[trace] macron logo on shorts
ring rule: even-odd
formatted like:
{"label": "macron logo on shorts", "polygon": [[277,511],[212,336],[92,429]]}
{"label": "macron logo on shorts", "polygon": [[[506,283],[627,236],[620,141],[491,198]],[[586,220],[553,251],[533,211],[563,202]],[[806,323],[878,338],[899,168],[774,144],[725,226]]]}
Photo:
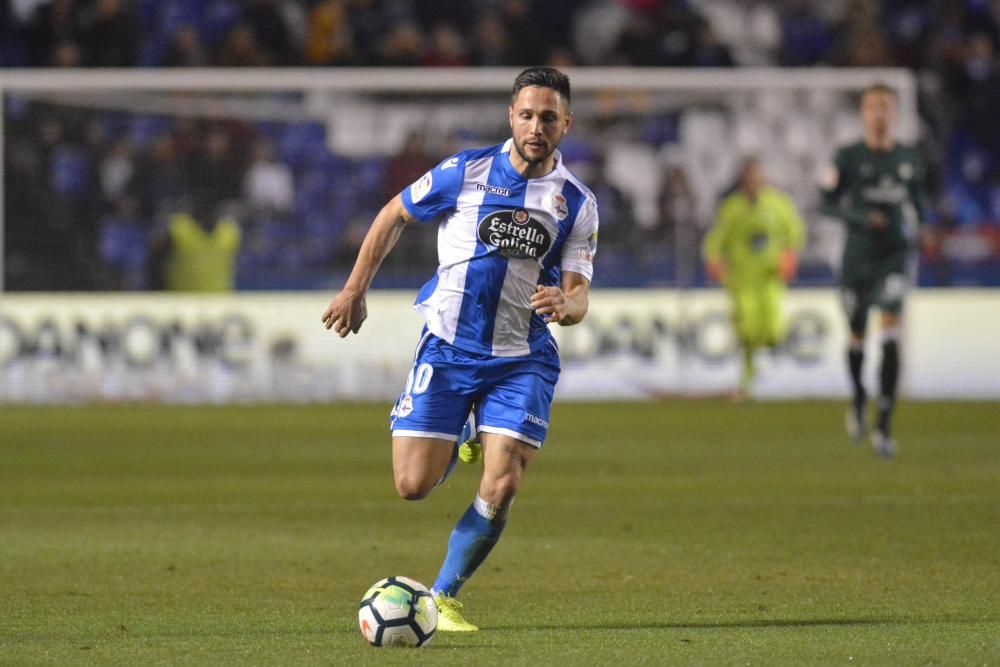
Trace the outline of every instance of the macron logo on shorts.
{"label": "macron logo on shorts", "polygon": [[549,425],[547,421],[529,413],[525,413],[524,421],[526,421],[545,428],[548,428]]}

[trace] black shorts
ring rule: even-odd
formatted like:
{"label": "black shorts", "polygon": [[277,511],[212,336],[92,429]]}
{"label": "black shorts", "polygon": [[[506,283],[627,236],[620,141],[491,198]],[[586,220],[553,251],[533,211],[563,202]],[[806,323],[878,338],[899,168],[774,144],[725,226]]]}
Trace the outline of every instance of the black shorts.
{"label": "black shorts", "polygon": [[875,270],[864,276],[844,276],[841,288],[841,300],[852,334],[863,335],[866,331],[868,312],[873,307],[877,307],[882,313],[899,314],[904,310],[905,298],[912,284],[915,271],[915,259],[899,258],[895,257],[876,266]]}

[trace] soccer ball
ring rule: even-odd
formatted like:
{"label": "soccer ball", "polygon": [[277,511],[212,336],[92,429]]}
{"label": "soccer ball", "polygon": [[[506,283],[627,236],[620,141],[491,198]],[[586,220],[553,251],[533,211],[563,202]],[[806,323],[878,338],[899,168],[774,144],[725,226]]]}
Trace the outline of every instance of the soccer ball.
{"label": "soccer ball", "polygon": [[424,585],[412,579],[402,576],[394,576],[380,580],[368,589],[361,601],[358,614],[359,627],[364,638],[374,646],[422,646],[431,640],[437,627],[438,611],[432,595]]}

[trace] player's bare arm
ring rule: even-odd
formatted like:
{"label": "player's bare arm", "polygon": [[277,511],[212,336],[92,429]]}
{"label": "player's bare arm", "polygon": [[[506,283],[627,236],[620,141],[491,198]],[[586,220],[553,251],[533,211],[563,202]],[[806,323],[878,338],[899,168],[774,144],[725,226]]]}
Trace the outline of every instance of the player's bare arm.
{"label": "player's bare arm", "polygon": [[389,253],[395,246],[404,228],[413,219],[403,205],[401,197],[397,195],[384,206],[376,216],[363,242],[353,269],[344,287],[332,300],[321,316],[326,329],[333,329],[342,338],[351,333],[358,333],[367,315],[366,294],[381,264]]}
{"label": "player's bare arm", "polygon": [[546,286],[538,285],[531,299],[532,308],[545,319],[546,323],[556,322],[564,326],[576,324],[584,319],[589,307],[589,280],[581,274],[566,271],[562,275],[561,286]]}

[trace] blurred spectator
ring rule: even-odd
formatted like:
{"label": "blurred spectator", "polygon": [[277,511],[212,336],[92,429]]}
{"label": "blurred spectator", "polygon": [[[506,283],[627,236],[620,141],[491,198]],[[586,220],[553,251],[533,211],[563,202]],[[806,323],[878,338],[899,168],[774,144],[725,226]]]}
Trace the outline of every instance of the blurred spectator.
{"label": "blurred spectator", "polygon": [[430,30],[435,26],[442,23],[452,24],[461,34],[467,34],[475,14],[476,0],[471,1],[467,0],[436,0],[432,2],[413,2],[414,17],[426,28]]}
{"label": "blurred spectator", "polygon": [[563,33],[565,26],[544,25],[535,13],[531,2],[527,0],[506,0],[500,4],[500,17],[503,24],[505,33],[516,41],[516,48],[509,49],[505,65],[534,65],[542,62],[545,58],[551,36]]}
{"label": "blurred spectator", "polygon": [[630,20],[631,14],[621,3],[607,1],[599,1],[586,4],[576,13],[572,20],[572,45],[582,63],[588,66],[600,66],[612,64],[617,58],[615,49]]}
{"label": "blurred spectator", "polygon": [[434,162],[433,157],[428,154],[425,145],[425,136],[421,130],[413,130],[408,134],[401,150],[390,159],[386,168],[385,183],[382,198],[386,200],[390,199],[421,177]]}
{"label": "blurred spectator", "polygon": [[431,67],[462,67],[470,64],[468,48],[461,33],[451,22],[442,21],[435,24],[430,31],[428,42],[428,47],[421,59],[421,65]]}
{"label": "blurred spectator", "polygon": [[[99,167],[99,176],[102,196],[106,207],[112,207],[115,202],[129,194],[136,172],[134,148],[130,139],[122,137],[116,140],[100,162]],[[135,207],[138,211],[138,203]]]}
{"label": "blurred spectator", "polygon": [[141,214],[147,218],[152,218],[160,214],[163,209],[174,209],[188,190],[190,181],[183,162],[178,159],[173,137],[168,132],[155,137],[140,161],[134,178],[133,187],[138,194]]}
{"label": "blurred spectator", "polygon": [[[61,43],[75,43],[77,26],[73,0],[53,0],[49,2],[37,3],[32,10],[28,10],[25,14],[30,17],[25,21],[24,32],[24,42],[26,49],[26,59],[29,65],[38,66],[46,66],[53,63],[57,45]],[[78,56],[77,64],[82,60]]]}
{"label": "blurred spectator", "polygon": [[569,49],[561,46],[557,46],[550,49],[547,54],[543,64],[558,69],[564,69],[579,66],[579,62],[576,59],[573,52]]}
{"label": "blurred spectator", "polygon": [[192,24],[185,24],[178,27],[171,36],[162,64],[168,67],[195,67],[207,65],[209,58],[198,31]]}
{"label": "blurred spectator", "polygon": [[790,0],[781,18],[781,30],[782,38],[779,57],[779,65],[797,67],[817,65],[826,61],[831,43],[831,30],[825,21],[814,0]]}
{"label": "blurred spectator", "polygon": [[879,24],[875,6],[866,0],[848,0],[844,17],[835,30],[835,37],[830,58],[833,65],[847,67],[886,67],[892,65],[889,49]]}
{"label": "blurred spectator", "polygon": [[573,167],[573,172],[579,172],[580,177],[588,184],[596,198],[600,223],[599,237],[600,249],[598,256],[621,255],[628,261],[640,249],[642,244],[635,218],[631,200],[623,191],[607,179],[606,159],[603,153],[598,153],[586,168]]}
{"label": "blurred spectator", "polygon": [[99,234],[99,254],[106,269],[100,280],[100,289],[125,290],[141,290],[147,287],[147,258],[148,252],[147,237],[148,231],[143,219],[139,215],[138,202],[130,196],[124,195],[115,202],[115,210],[101,220]]}
{"label": "blurred spectator", "polygon": [[474,64],[481,67],[498,66],[504,66],[514,60],[511,38],[507,31],[506,27],[498,14],[492,13],[485,13],[477,19],[474,29],[474,35],[472,43],[472,59]]}
{"label": "blurred spectator", "polygon": [[700,6],[719,41],[728,47],[735,62],[744,66],[764,66],[774,64],[781,37],[779,20],[774,3],[767,0],[753,0],[736,2],[736,0],[717,0]]}
{"label": "blurred spectator", "polygon": [[349,21],[350,39],[357,65],[372,65],[378,62],[378,49],[385,35],[390,31],[392,26],[404,21],[409,21],[414,19],[406,9],[406,3],[382,3],[377,0],[346,0],[348,9],[347,16]]}
{"label": "blurred spectator", "polygon": [[253,32],[256,42],[265,54],[266,60],[273,65],[283,66],[293,64],[296,60],[297,52],[284,15],[278,6],[276,0],[250,0],[244,10],[244,20]]}
{"label": "blurred spectator", "polygon": [[[1000,3],[981,0],[930,3],[919,0],[838,0],[830,4],[811,0],[591,0],[585,4],[568,0],[443,0],[431,3],[408,0],[215,0],[211,2],[131,0],[18,0],[0,7],[0,64],[61,67],[159,65],[175,67],[288,65],[507,66],[539,61],[561,67],[622,64],[713,67],[739,65],[909,66],[920,69],[921,127],[942,178],[938,200],[942,220],[965,231],[1000,219],[1000,128],[993,118],[1000,105],[998,58]],[[34,267],[19,284],[73,284],[71,272],[94,272],[83,257],[102,216],[121,216],[122,198],[133,197],[140,221],[178,210],[179,201],[194,194],[217,202],[236,201],[258,210],[285,211],[302,230],[336,209],[335,219],[345,222],[357,213],[357,192],[339,194],[328,185],[333,174],[357,188],[399,190],[418,177],[433,159],[416,136],[390,160],[334,155],[329,163],[303,159],[290,166],[287,136],[300,134],[297,122],[278,132],[263,131],[288,164],[248,153],[263,136],[245,134],[257,125],[210,122],[198,113],[158,116],[127,108],[96,113],[54,104],[21,130],[7,113],[7,267]],[[641,255],[678,251],[677,211],[694,208],[692,186],[678,163],[664,171],[663,196],[674,201],[654,223],[652,182],[624,197],[642,215]],[[626,115],[648,115],[653,98],[597,97],[595,128],[605,141]],[[772,128],[790,147],[811,145],[810,123],[775,109]],[[678,140],[676,127],[653,132],[647,121],[639,131],[645,150]],[[46,138],[38,144],[18,142],[16,135],[37,126]],[[946,230],[932,259],[956,256]],[[24,238],[65,246],[25,254]],[[308,207],[302,203],[305,173],[318,182]],[[715,176],[696,160],[698,193]],[[739,126],[739,138],[751,131],[758,144],[769,140],[756,128]],[[331,248],[346,223],[327,224]],[[268,244],[298,243],[292,234],[267,237]],[[603,250],[610,248],[615,234],[609,223],[602,232]],[[457,150],[469,137],[456,131]],[[619,208],[619,198],[609,191],[612,209]],[[825,104],[821,94],[804,106]],[[259,229],[247,230],[247,247]]]}
{"label": "blurred spectator", "polygon": [[222,67],[256,67],[269,66],[273,64],[270,54],[261,49],[252,27],[248,23],[242,22],[235,25],[228,33],[215,59],[215,64]]}
{"label": "blurred spectator", "polygon": [[[699,33],[706,22],[687,2],[667,2],[662,4],[659,12],[663,30],[663,46],[664,64],[671,66],[696,66],[695,57],[699,41]],[[727,49],[723,49],[724,53],[719,53],[716,48],[713,56],[731,59]],[[706,54],[711,54],[714,34],[706,44]],[[713,66],[727,66],[723,63]]]}
{"label": "blurred spectator", "polygon": [[217,124],[209,128],[202,153],[193,156],[188,169],[192,179],[191,185],[200,196],[210,197],[215,204],[232,201],[239,197],[244,180],[244,170],[233,150],[232,143],[226,129]]}
{"label": "blurred spectator", "polygon": [[417,66],[421,63],[424,53],[424,34],[418,23],[414,21],[404,21],[393,26],[380,43],[378,50],[375,65],[391,67],[408,67]]}
{"label": "blurred spectator", "polygon": [[64,40],[57,43],[52,50],[51,59],[47,64],[53,67],[64,68],[75,68],[83,65],[83,56],[80,48],[75,42],[68,40]]}
{"label": "blurred spectator", "polygon": [[271,213],[282,215],[287,214],[293,206],[295,194],[292,170],[285,164],[275,160],[272,144],[265,140],[258,140],[254,146],[254,155],[243,182],[243,190],[246,201],[253,210],[267,214]]}
{"label": "blurred spectator", "polygon": [[355,61],[352,34],[345,6],[345,0],[321,0],[312,6],[308,15],[307,30],[304,51],[304,57],[307,64],[318,65],[347,65]]}
{"label": "blurred spectator", "polygon": [[890,52],[889,59],[894,65],[917,69],[922,68],[929,64],[929,51],[932,21],[935,9],[932,4],[921,0],[882,0],[882,24]]}
{"label": "blurred spectator", "polygon": [[150,250],[151,287],[173,291],[200,292],[231,292],[235,286],[236,258],[241,242],[240,228],[234,218],[221,215],[211,198],[203,193],[192,198],[192,211],[176,211],[168,217],[165,225],[153,234]]}
{"label": "blurred spectator", "polygon": [[[677,283],[684,286],[694,285],[697,267],[695,253],[684,250],[699,248],[704,231],[698,221],[698,201],[686,170],[679,162],[668,158],[664,167],[658,201],[658,215],[656,224],[644,231],[645,264],[649,265],[661,258],[677,259],[678,265],[674,267]],[[650,256],[650,248],[656,255]]]}
{"label": "blurred spectator", "polygon": [[970,131],[975,138],[987,147],[1000,147],[996,118],[1000,103],[1000,74],[993,40],[988,33],[974,32],[965,41],[961,60],[945,71],[945,86],[957,103],[957,114],[961,128]]}
{"label": "blurred spectator", "polygon": [[126,67],[135,64],[138,51],[138,26],[136,18],[130,7],[125,0],[95,0],[91,3],[82,5],[79,15],[79,39],[83,48],[85,65],[93,67]]}
{"label": "blurred spectator", "polygon": [[711,24],[705,20],[699,20],[697,24],[695,42],[692,51],[690,65],[697,67],[733,67],[735,64],[729,47],[718,39]]}
{"label": "blurred spectator", "polygon": [[628,15],[628,19],[615,45],[614,50],[621,62],[618,64],[633,66],[660,66],[667,65],[665,55],[662,49],[665,39],[661,25],[651,16],[634,11]]}

